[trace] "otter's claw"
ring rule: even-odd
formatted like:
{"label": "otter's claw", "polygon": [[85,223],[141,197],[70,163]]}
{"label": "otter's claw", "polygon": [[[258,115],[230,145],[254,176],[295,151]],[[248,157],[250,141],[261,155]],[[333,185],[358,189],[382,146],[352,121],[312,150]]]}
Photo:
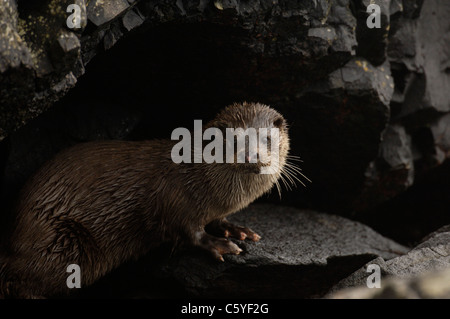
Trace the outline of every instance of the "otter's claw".
{"label": "otter's claw", "polygon": [[207,230],[219,236],[223,236],[226,238],[233,238],[241,240],[249,239],[256,242],[260,240],[262,236],[260,236],[249,228],[232,224],[225,219],[214,221],[207,226]]}
{"label": "otter's claw", "polygon": [[211,253],[217,259],[223,262],[224,260],[222,255],[227,254],[238,254],[242,252],[242,249],[237,246],[236,244],[229,240],[224,238],[218,238],[211,235],[205,233],[202,237],[198,245]]}

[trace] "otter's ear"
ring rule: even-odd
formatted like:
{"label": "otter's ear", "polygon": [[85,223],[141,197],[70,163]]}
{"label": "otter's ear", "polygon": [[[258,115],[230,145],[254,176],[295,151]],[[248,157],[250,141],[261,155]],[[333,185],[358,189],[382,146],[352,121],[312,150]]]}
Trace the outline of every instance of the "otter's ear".
{"label": "otter's ear", "polygon": [[276,127],[280,129],[285,125],[285,121],[283,117],[280,116],[275,119],[273,123],[274,127]]}
{"label": "otter's ear", "polygon": [[227,123],[221,122],[215,122],[213,126],[211,127],[214,127],[218,129],[222,132],[223,137],[225,140],[226,134],[226,129],[229,125]]}

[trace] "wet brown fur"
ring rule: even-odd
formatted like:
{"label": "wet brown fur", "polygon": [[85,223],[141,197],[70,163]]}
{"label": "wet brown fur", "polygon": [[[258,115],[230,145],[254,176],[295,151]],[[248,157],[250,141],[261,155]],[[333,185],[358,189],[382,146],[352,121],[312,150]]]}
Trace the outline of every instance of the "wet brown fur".
{"label": "wet brown fur", "polygon": [[[153,140],[140,142],[120,141],[100,141],[84,143],[63,151],[42,167],[26,185],[21,194],[12,233],[6,246],[8,254],[0,258],[0,295],[26,298],[68,293],[66,280],[69,275],[66,271],[68,264],[79,264],[81,269],[82,285],[87,286],[124,262],[144,255],[148,250],[164,241],[183,242],[197,244],[196,233],[203,230],[205,225],[240,210],[271,189],[279,177],[279,173],[268,175],[255,174],[235,164],[174,164],[171,158],[171,149],[177,141],[165,140]],[[205,127],[271,127],[275,124],[280,127],[281,165],[283,165],[289,149],[289,142],[285,120],[279,113],[265,105],[250,103],[228,105]]]}

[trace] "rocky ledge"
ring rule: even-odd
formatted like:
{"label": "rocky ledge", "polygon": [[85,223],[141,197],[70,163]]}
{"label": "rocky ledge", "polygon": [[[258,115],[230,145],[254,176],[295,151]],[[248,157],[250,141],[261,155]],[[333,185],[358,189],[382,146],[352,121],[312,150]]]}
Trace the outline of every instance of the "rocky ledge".
{"label": "rocky ledge", "polygon": [[377,233],[365,225],[338,216],[280,206],[261,204],[256,204],[230,218],[233,223],[247,226],[258,232],[263,237],[259,242],[235,241],[244,251],[239,255],[226,255],[224,263],[218,262],[206,253],[195,249],[182,250],[172,253],[167,247],[153,252],[140,261],[126,265],[100,281],[84,293],[94,297],[176,297],[259,298],[305,298],[322,297],[337,283],[374,258],[393,260],[408,253],[409,249]]}
{"label": "rocky ledge", "polygon": [[[336,298],[450,298],[450,226],[446,226],[428,236],[417,246],[406,254],[389,260],[385,260],[381,257],[376,258],[360,269],[341,281],[330,290],[329,297]],[[383,279],[380,284],[380,289],[371,289],[367,288],[367,278],[371,271],[367,272],[368,265],[379,265]]]}

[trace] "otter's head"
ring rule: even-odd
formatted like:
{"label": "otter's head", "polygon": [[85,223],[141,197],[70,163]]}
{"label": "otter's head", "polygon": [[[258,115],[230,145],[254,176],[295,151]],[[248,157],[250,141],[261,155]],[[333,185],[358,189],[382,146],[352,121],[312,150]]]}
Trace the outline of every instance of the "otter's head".
{"label": "otter's head", "polygon": [[287,125],[285,120],[282,115],[273,109],[266,105],[255,103],[249,103],[245,102],[240,104],[236,103],[231,105],[222,110],[205,128],[216,128],[221,130],[224,141],[224,162],[239,172],[245,174],[264,174],[271,179],[277,179],[281,174],[287,158],[289,150],[289,141]]}

